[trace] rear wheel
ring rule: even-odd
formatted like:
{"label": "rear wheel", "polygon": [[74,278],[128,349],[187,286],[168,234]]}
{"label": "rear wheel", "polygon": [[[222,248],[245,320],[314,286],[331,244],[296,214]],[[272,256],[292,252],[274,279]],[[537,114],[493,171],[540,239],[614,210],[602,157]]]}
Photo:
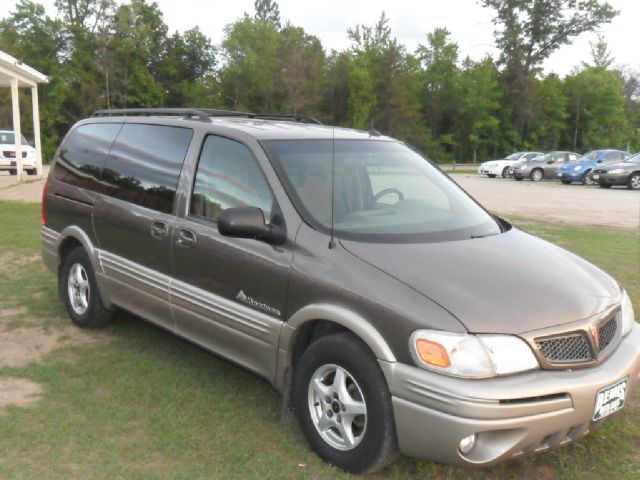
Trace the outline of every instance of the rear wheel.
{"label": "rear wheel", "polygon": [[634,190],[640,190],[640,173],[636,172],[636,173],[631,174],[629,179],[628,188]]}
{"label": "rear wheel", "polygon": [[349,333],[340,333],[322,337],[311,345],[304,353],[295,371],[293,389],[295,409],[304,433],[314,451],[324,460],[344,470],[354,473],[367,473],[383,468],[397,456],[398,452],[391,398],[384,376],[371,352],[357,337]]}
{"label": "rear wheel", "polygon": [[531,173],[531,180],[535,182],[538,182],[542,180],[543,178],[543,172],[542,170],[537,168],[538,169],[534,169]]}
{"label": "rear wheel", "polygon": [[589,169],[582,177],[581,181],[583,185],[593,185],[595,182],[592,176],[592,173]]}
{"label": "rear wheel", "polygon": [[60,273],[59,286],[64,297],[66,308],[71,319],[77,326],[85,328],[96,328],[106,325],[111,319],[113,311],[105,308],[98,290],[94,272],[88,256],[82,247],[77,247],[69,253],[65,260]]}

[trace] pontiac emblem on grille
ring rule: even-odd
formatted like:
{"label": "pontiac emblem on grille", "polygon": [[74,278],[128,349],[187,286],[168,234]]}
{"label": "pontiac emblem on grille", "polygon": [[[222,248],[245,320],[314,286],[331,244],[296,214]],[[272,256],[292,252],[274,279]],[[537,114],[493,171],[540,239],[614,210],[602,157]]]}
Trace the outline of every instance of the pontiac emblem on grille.
{"label": "pontiac emblem on grille", "polygon": [[599,332],[597,327],[593,325],[590,325],[590,331],[596,347],[599,348]]}

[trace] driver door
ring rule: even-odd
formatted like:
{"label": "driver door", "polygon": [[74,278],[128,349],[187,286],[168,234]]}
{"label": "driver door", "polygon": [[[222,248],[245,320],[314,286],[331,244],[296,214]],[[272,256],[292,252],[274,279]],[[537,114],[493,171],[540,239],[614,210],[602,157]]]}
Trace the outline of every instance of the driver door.
{"label": "driver door", "polygon": [[278,207],[260,167],[248,147],[238,141],[214,135],[207,135],[204,140],[191,192],[187,215],[177,219],[172,242],[174,277],[171,287],[171,297],[176,323],[177,333],[261,375],[271,378],[273,374],[280,328],[285,317],[287,285],[292,253],[290,245],[276,246],[258,240],[226,237],[218,233],[217,220],[222,209],[240,206],[254,206],[263,209],[267,223]]}

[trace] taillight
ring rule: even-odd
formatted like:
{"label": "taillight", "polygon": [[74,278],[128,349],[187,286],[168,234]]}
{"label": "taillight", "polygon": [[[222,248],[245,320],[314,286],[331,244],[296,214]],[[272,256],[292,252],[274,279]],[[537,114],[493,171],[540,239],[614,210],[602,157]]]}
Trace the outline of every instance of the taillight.
{"label": "taillight", "polygon": [[46,202],[48,186],[48,181],[46,181],[43,188],[42,199],[42,225],[45,226],[47,225],[46,214]]}

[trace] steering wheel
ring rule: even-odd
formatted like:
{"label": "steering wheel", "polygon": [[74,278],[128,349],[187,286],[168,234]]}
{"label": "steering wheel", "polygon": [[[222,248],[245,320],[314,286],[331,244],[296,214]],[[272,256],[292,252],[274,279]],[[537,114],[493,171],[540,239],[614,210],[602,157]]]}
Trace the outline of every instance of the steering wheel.
{"label": "steering wheel", "polygon": [[378,200],[386,195],[391,193],[395,193],[398,197],[398,201],[402,201],[405,198],[403,193],[399,189],[394,187],[390,187],[382,190],[375,195],[372,199],[370,203],[370,207],[376,204]]}

